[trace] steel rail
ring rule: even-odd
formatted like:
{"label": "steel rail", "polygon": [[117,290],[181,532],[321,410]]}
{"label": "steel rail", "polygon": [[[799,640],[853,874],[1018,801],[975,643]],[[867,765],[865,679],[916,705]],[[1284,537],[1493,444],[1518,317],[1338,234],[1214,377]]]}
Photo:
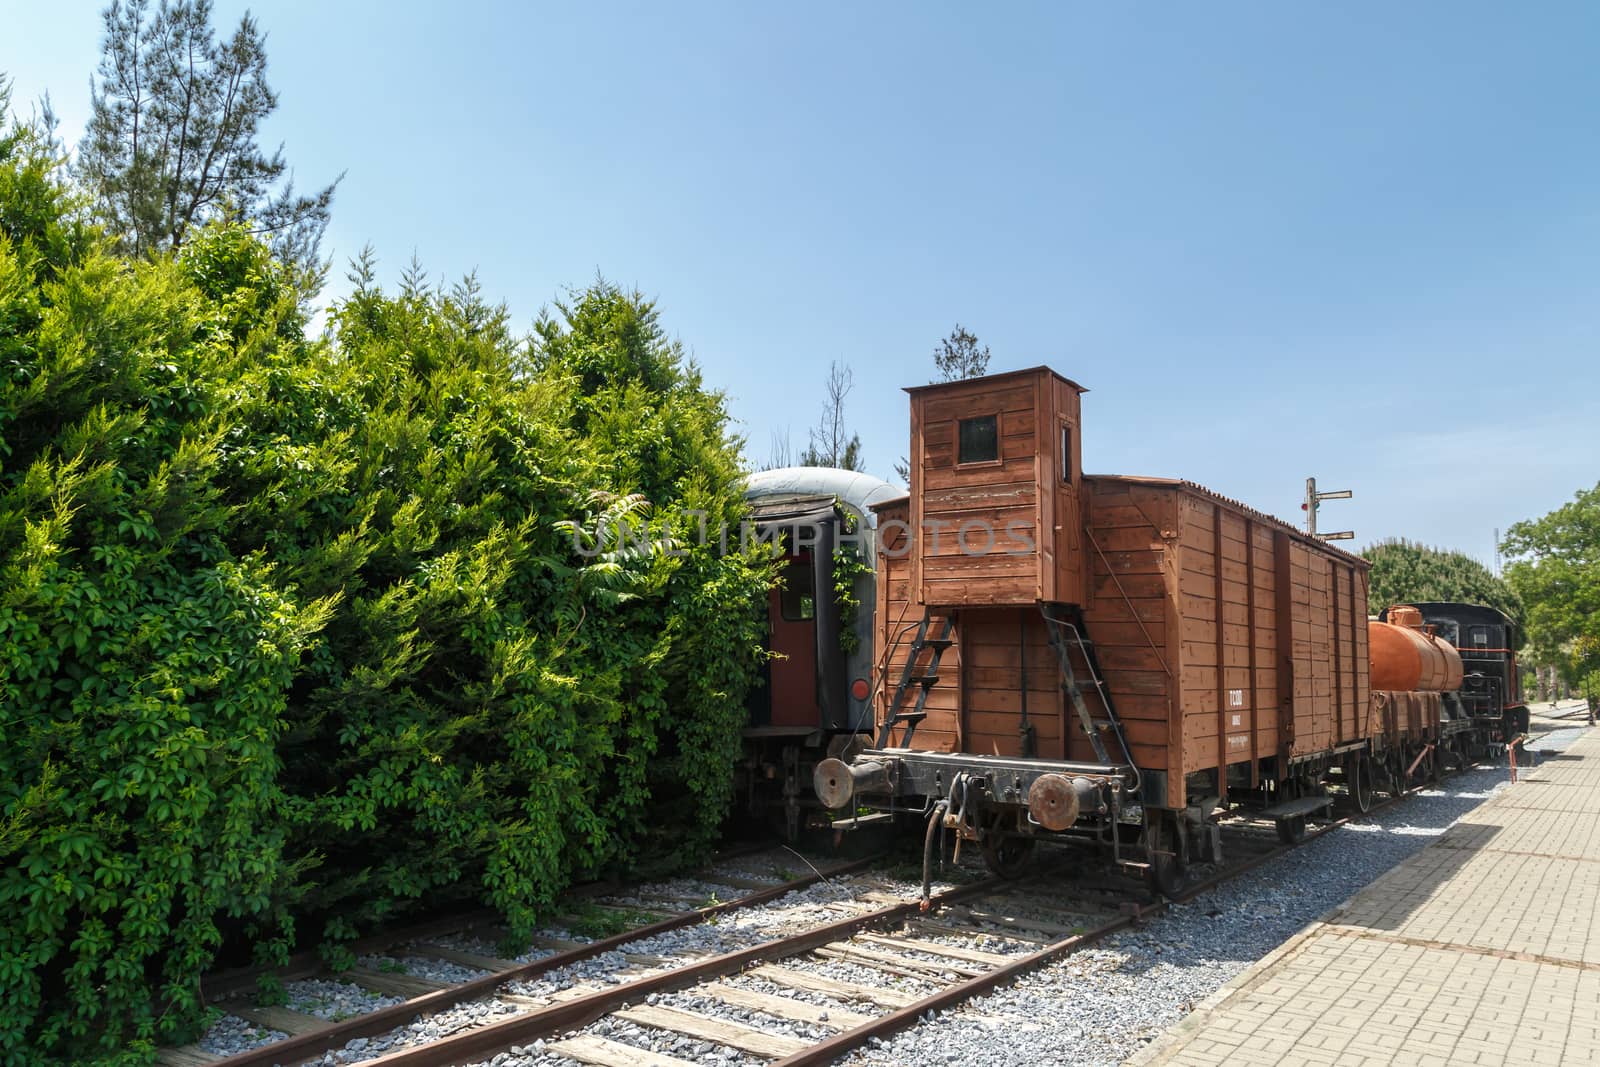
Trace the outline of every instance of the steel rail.
{"label": "steel rail", "polygon": [[853,873],[879,862],[882,857],[873,856],[826,869],[727,901],[690,911],[547,956],[511,969],[495,972],[318,1029],[289,1037],[215,1061],[212,1067],[270,1067],[302,1063],[357,1038],[376,1036],[410,1023],[417,1015],[446,1010],[462,1002],[489,995],[505,982],[533,978],[548,972],[611,951],[628,943],[703,922],[708,918],[768,902],[831,877]]}
{"label": "steel rail", "polygon": [[[736,974],[751,964],[794,956],[867,929],[925,913],[922,900],[912,900],[722,955],[462,1032],[432,1043],[398,1050],[365,1062],[372,1067],[440,1067],[490,1056],[509,1047],[587,1025],[618,1008],[652,994],[680,990],[710,979]],[[1352,812],[1313,828],[1294,844],[1279,844],[1186,887],[1171,900],[1138,906],[1092,929],[1059,940],[986,973],[969,978],[775,1062],[771,1067],[791,1067],[828,1063],[872,1040],[913,1026],[924,1014],[957,1005],[1123,930],[1165,913],[1173,903],[1187,902],[1352,821],[1383,811],[1434,783],[1423,783],[1386,798],[1363,812]],[[931,905],[954,904],[1014,883],[993,878],[932,896]],[[492,987],[521,976],[507,972],[477,980]],[[424,1010],[423,997],[396,1007],[411,1014]],[[630,941],[649,934],[633,931],[608,940]],[[216,1067],[246,1067],[237,1057],[219,1063]],[[539,961],[547,970],[559,965],[553,957]],[[326,1050],[329,1030],[315,1034]],[[271,1057],[272,1061],[287,1065],[301,1061]],[[284,1041],[264,1048],[282,1050]]]}
{"label": "steel rail", "polygon": [[[318,975],[326,970],[317,950],[305,950],[294,954],[282,964],[256,964],[225,968],[206,975],[201,979],[201,994],[204,1001],[220,1000],[252,991],[261,976],[271,974],[283,982]],[[345,947],[356,956],[378,952],[397,944],[426,940],[499,922],[500,912],[489,908],[473,908],[437,917],[420,919],[411,924],[378,931],[348,943]],[[573,885],[564,893],[567,898],[586,899],[626,890],[628,884],[616,878]],[[771,843],[746,842],[715,851],[705,862],[712,865],[772,850]]]}
{"label": "steel rail", "polygon": [[[243,966],[215,972],[201,979],[202,998],[210,1002],[252,991],[261,976],[271,974],[283,982],[320,974],[326,968],[315,949],[294,953],[284,964]],[[396,944],[433,938],[470,929],[498,921],[498,913],[490,909],[475,909],[468,912],[420,921],[415,924],[372,934],[350,943],[346,946],[355,956],[373,953]]]}
{"label": "steel rail", "polygon": [[776,1061],[770,1067],[805,1067],[829,1063],[871,1040],[913,1026],[927,1012],[940,1010],[966,1001],[1137,923],[1165,907],[1160,904],[1119,916],[1083,933],[1073,935],[1018,958],[1012,962],[934,993],[916,1002],[878,1017],[865,1024],[839,1033],[813,1046]]}
{"label": "steel rail", "polygon": [[[555,1033],[587,1025],[612,1011],[650,995],[690,987],[705,980],[735,974],[752,964],[791,957],[865,930],[919,914],[924,903],[918,898],[740,949],[611,988],[533,1010],[510,1019],[476,1028],[424,1045],[396,1051],[364,1062],[363,1067],[429,1067],[466,1062]],[[935,894],[933,904],[955,903],[996,890],[1003,880],[992,878]]]}
{"label": "steel rail", "polygon": [[1171,902],[1159,901],[1114,918],[1090,930],[1054,942],[994,970],[936,992],[916,1002],[839,1033],[811,1047],[774,1062],[770,1067],[808,1067],[830,1063],[871,1040],[914,1026],[927,1012],[941,1010],[964,1002],[1095,943],[1112,934],[1165,913],[1172,903],[1186,902],[1354,820],[1388,808],[1423,786],[1419,786],[1370,807],[1367,812],[1353,812],[1311,830],[1294,845],[1278,843],[1268,850],[1184,888]]}

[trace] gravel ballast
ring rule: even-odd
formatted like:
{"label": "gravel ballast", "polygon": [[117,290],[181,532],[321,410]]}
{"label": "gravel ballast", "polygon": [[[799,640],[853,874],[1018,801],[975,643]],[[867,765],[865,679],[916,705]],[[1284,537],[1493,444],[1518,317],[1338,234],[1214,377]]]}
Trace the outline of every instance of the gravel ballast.
{"label": "gravel ballast", "polygon": [[[913,1029],[873,1043],[840,1061],[853,1067],[899,1064],[1027,1065],[1055,1062],[1096,1065],[1119,1063],[1187,1014],[1199,1002],[1334,906],[1431,842],[1507,782],[1505,767],[1470,769],[1367,818],[1342,826],[1157,917],[957,1009],[928,1016]],[[567,998],[877,907],[861,898],[868,888],[912,897],[921,887],[879,875],[852,875],[794,891],[776,901],[633,942],[619,949],[501,989],[511,1000],[488,998],[439,1012],[378,1038],[356,1041],[320,1061],[327,1065],[351,1063],[528,1011],[535,1003]],[[766,1059],[610,1016],[573,1033],[537,1040],[482,1061],[486,1067],[566,1067],[570,1062],[550,1048],[578,1033],[697,1063],[753,1067]],[[649,1006],[685,1009],[791,1040],[815,1041],[834,1031],[822,1021],[799,1022],[693,991],[648,996]],[[894,975],[835,956],[787,958],[781,966],[914,999],[957,979],[919,974]],[[725,978],[728,985],[844,1012],[871,1015],[887,1011],[781,985],[757,972]],[[1020,955],[1037,948],[992,927],[970,937],[934,931],[930,940],[948,946],[1004,955]],[[670,896],[695,900],[716,887],[686,878],[607,898],[623,908]],[[450,981],[447,965],[402,953],[362,963]],[[1547,751],[1561,749],[1578,731],[1558,729],[1529,746]],[[950,957],[890,947],[910,959],[938,966]],[[1028,890],[1003,907],[982,904],[984,910],[1025,911]],[[1043,917],[1071,924],[1057,900]],[[476,952],[489,947],[464,938],[461,947]],[[551,929],[551,936],[573,936],[573,931]],[[290,989],[295,996],[328,990]]]}
{"label": "gravel ballast", "polygon": [[198,1047],[207,1052],[221,1056],[231,1056],[283,1039],[289,1035],[279,1031],[257,1025],[234,1015],[225,1015],[209,1028],[197,1043]]}
{"label": "gravel ballast", "polygon": [[[853,1065],[957,1063],[974,1067],[1030,1067],[1053,1062],[1092,1065],[1117,1065],[1187,1014],[1199,1002],[1323,914],[1432,841],[1509,781],[1506,767],[1468,769],[1365,819],[1339,827],[1133,930],[1124,931],[995,992],[856,1053],[842,1062]],[[1530,747],[1558,751],[1578,734],[1562,729],[1543,736]]]}
{"label": "gravel ballast", "polygon": [[[531,1007],[519,998],[550,1001],[605,987],[798,930],[806,929],[881,906],[862,901],[861,895],[869,889],[909,897],[921,892],[918,884],[875,874],[848,875],[795,890],[773,901],[629,943],[619,949],[560,968],[534,980],[509,983],[504,990],[520,999],[516,1004],[493,997],[458,1005],[377,1037],[355,1040],[315,1062],[328,1066],[358,1062],[401,1049],[435,1041],[467,1028],[500,1021]],[[767,1062],[756,1056],[714,1048],[704,1042],[615,1020],[601,1020],[585,1032],[688,1060],[739,1067]],[[572,1062],[545,1052],[546,1041],[538,1041],[483,1062],[499,1067],[566,1064]],[[780,1036],[798,1036],[793,1025],[723,1004],[722,1017],[760,1027]],[[469,951],[482,952],[493,948],[476,938],[435,939]],[[837,971],[883,984],[884,975],[842,964]],[[439,971],[412,969],[416,958],[400,954],[408,973],[431,976]],[[551,935],[578,937],[560,928],[550,929]],[[364,962],[376,964],[395,957],[374,957]],[[949,883],[936,882],[935,890],[951,887]]]}

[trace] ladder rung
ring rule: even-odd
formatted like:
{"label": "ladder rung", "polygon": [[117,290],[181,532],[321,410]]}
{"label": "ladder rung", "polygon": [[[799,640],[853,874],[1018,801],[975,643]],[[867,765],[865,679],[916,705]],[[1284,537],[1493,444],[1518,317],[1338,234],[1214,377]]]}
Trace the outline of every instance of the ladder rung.
{"label": "ladder rung", "polygon": [[919,723],[926,718],[927,712],[903,712],[897,713],[891,721],[894,723]]}
{"label": "ladder rung", "polygon": [[926,638],[917,643],[919,647],[926,648],[947,649],[953,646],[955,642],[953,638]]}
{"label": "ladder rung", "polygon": [[939,674],[929,674],[916,677],[911,680],[913,684],[918,683],[928,686],[935,684],[940,680]]}

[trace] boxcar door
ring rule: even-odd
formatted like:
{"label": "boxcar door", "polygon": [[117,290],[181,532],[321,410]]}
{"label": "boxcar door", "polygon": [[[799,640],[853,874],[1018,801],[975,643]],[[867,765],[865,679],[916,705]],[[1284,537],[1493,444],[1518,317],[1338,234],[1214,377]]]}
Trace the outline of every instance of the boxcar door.
{"label": "boxcar door", "polygon": [[770,662],[771,726],[816,726],[819,720],[817,692],[817,604],[814,575],[810,552],[788,558],[783,569],[783,582],[769,593],[769,617],[771,629],[771,650],[778,656]]}

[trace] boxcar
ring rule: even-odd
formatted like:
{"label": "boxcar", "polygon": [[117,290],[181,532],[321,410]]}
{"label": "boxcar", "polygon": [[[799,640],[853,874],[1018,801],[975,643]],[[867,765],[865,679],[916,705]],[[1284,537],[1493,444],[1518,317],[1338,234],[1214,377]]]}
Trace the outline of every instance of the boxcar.
{"label": "boxcar", "polygon": [[1215,813],[1241,800],[1267,809],[1287,837],[1303,830],[1305,816],[1329,805],[1327,782],[1370,783],[1372,740],[1381,733],[1368,683],[1367,562],[1187,480],[1081,474],[1080,385],[1042,368],[911,389],[911,484],[909,496],[879,504],[876,735],[856,750],[819,765],[814,784],[824,803],[841,811],[864,806],[928,812],[981,845],[992,867],[1016,868],[1035,840],[1048,837],[1093,840],[1169,889],[1190,855],[1221,856]]}

